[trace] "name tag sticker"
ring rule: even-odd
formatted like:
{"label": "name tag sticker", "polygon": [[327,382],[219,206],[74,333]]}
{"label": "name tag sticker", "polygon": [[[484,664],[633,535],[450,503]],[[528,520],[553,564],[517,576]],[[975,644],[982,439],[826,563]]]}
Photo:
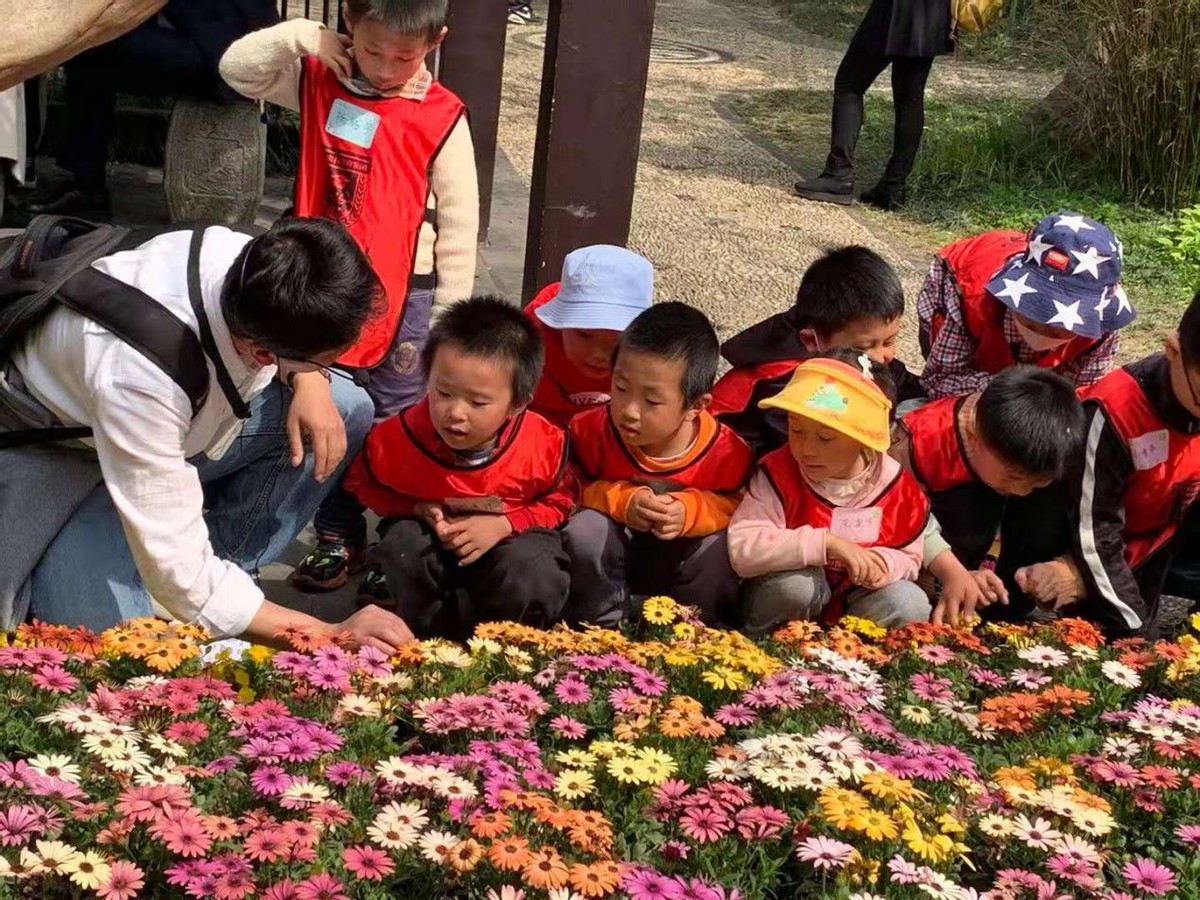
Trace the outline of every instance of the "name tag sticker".
{"label": "name tag sticker", "polygon": [[1134,467],[1138,472],[1151,469],[1167,461],[1169,453],[1169,435],[1166,429],[1145,433],[1130,440],[1129,447]]}
{"label": "name tag sticker", "polygon": [[325,130],[334,136],[365,149],[371,146],[380,121],[380,115],[345,101],[339,98],[334,100],[329,112],[325,126]]}
{"label": "name tag sticker", "polygon": [[839,508],[834,509],[830,531],[834,534],[846,540],[860,544],[870,544],[878,540],[880,534],[882,521],[882,509],[878,507],[854,508]]}

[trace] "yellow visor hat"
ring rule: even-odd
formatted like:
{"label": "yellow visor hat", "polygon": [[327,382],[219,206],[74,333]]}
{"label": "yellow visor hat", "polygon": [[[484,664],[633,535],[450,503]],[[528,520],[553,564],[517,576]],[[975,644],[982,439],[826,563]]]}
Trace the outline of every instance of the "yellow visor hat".
{"label": "yellow visor hat", "polygon": [[871,449],[882,452],[890,446],[890,416],[891,402],[867,372],[867,365],[858,368],[833,359],[816,358],[807,360],[797,367],[787,385],[777,394],[759,402],[759,408],[773,408],[810,419],[839,432]]}

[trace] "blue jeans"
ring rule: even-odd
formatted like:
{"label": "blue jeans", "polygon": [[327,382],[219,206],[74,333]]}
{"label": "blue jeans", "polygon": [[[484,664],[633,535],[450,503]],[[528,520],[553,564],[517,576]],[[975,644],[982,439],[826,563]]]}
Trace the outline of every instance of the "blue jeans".
{"label": "blue jeans", "polygon": [[[363,389],[344,379],[334,378],[331,385],[332,396],[345,424],[348,447],[342,466],[321,484],[312,478],[313,456],[309,453],[300,467],[292,468],[285,422],[291,394],[276,381],[251,403],[251,417],[223,457],[214,461],[201,454],[188,461],[197,468],[205,495],[205,519],[215,554],[250,573],[277,559],[298,535],[360,447],[372,422],[373,404]],[[152,612],[151,599],[136,568],[117,512],[103,483],[93,491],[58,534],[33,572],[31,616],[46,622],[85,626],[97,631]]]}

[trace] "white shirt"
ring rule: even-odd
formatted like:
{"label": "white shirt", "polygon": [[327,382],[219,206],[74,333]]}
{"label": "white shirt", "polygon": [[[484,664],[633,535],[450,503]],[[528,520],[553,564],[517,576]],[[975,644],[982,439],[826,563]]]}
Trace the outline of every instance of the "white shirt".
{"label": "white shirt", "polygon": [[[119,513],[136,566],[152,596],[178,619],[199,624],[217,636],[241,634],[249,626],[265,598],[248,574],[215,556],[203,516],[203,493],[197,470],[185,460],[199,452],[218,459],[242,428],[209,366],[211,388],[206,401],[194,417],[188,395],[143,354],[97,324],[63,307],[50,316],[12,357],[30,393],[67,425],[90,425],[105,484]],[[195,330],[196,319],[188,297],[186,276],[190,231],[162,234],[136,249],[114,254],[94,262],[94,268],[143,291]],[[276,375],[275,366],[253,369],[236,354],[220,305],[221,289],[232,262],[250,238],[221,226],[206,229],[200,256],[201,292],[216,346],[240,395],[248,401],[265,389]]]}

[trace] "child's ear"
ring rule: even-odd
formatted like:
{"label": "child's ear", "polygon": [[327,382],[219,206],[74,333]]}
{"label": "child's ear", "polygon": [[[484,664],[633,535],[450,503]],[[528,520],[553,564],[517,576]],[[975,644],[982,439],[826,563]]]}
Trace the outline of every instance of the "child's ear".
{"label": "child's ear", "polygon": [[342,20],[345,25],[348,34],[352,37],[354,23],[347,3],[343,0],[340,6]]}
{"label": "child's ear", "polygon": [[713,399],[713,394],[709,392],[702,395],[694,401],[689,410],[692,415],[698,415],[709,407]]}
{"label": "child's ear", "polygon": [[1169,361],[1173,361],[1181,355],[1181,350],[1178,336],[1178,332],[1172,332],[1164,339],[1164,352]]}
{"label": "child's ear", "polygon": [[442,44],[448,34],[448,26],[443,26],[437,36],[431,43],[429,47],[431,51]]}
{"label": "child's ear", "polygon": [[815,330],[809,327],[800,328],[797,334],[798,338],[805,348],[811,352],[818,352],[820,349],[820,342],[816,335]]}

